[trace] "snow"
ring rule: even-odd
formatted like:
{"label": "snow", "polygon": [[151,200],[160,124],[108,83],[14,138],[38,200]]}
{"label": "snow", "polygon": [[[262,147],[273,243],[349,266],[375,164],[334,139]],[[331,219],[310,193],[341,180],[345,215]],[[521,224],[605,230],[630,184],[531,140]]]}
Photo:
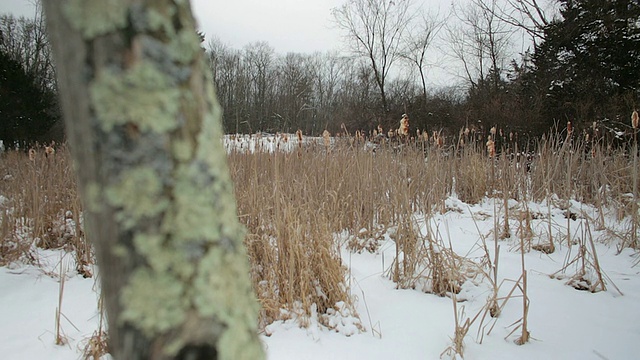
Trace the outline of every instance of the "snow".
{"label": "snow", "polygon": [[[599,230],[594,226],[597,210],[574,201],[564,202],[552,198],[551,219],[557,249],[551,255],[530,249],[524,256],[528,283],[527,290],[529,299],[528,328],[532,337],[529,343],[520,346],[513,343],[521,331],[509,334],[523,314],[521,292],[517,289],[496,319],[477,317],[464,340],[465,359],[635,359],[640,350],[640,267],[636,266],[639,259],[634,251],[626,249],[619,253],[610,232],[623,230],[624,223],[615,228],[612,214],[603,214],[609,230]],[[343,249],[342,258],[349,275],[348,281],[360,320],[339,303],[329,315],[318,314],[304,319],[290,313],[290,320],[269,324],[261,336],[269,359],[438,359],[452,343],[455,316],[452,298],[423,292],[418,289],[398,289],[387,275],[395,253],[395,245],[390,228],[376,251],[356,253]],[[76,275],[72,252],[36,250],[40,266],[14,264],[0,269],[0,347],[3,359],[78,359],[87,340],[98,328],[100,319],[97,302],[99,289],[94,280]],[[503,202],[486,199],[478,205],[469,205],[451,197],[444,203],[446,211],[426,219],[418,214],[414,219],[425,235],[427,227],[439,236],[441,249],[451,248],[458,254],[477,263],[484,255],[483,237],[491,258],[495,257],[493,227],[497,208],[499,221]],[[577,256],[580,242],[590,249],[590,241],[585,241],[588,228],[592,234],[598,260],[604,272],[606,291],[594,292],[580,291],[566,284],[578,269],[572,265],[561,271],[570,260]],[[511,218],[511,239],[499,240],[498,278],[502,285],[498,294],[505,297],[522,273],[518,222]],[[481,312],[492,292],[489,282],[479,275],[469,277],[456,297],[459,319],[473,318]],[[546,237],[549,209],[546,203],[526,205],[537,219],[533,218],[534,243]],[[61,327],[68,344],[55,346],[55,315],[59,297],[61,273],[64,278]],[[510,200],[509,205],[512,214],[522,210],[522,204]],[[318,319],[325,315],[333,329],[322,326]],[[569,247],[566,241],[567,227],[576,244]],[[586,279],[596,279],[593,270],[587,267]],[[347,234],[336,234],[336,241],[346,242]],[[567,211],[577,214],[576,219],[566,218]],[[306,329],[299,326],[300,322],[307,323]]]}

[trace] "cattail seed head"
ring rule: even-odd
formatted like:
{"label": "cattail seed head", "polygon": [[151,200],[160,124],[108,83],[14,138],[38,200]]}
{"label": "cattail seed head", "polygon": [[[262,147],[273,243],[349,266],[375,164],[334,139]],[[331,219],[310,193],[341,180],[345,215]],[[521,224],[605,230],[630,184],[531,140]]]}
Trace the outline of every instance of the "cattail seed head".
{"label": "cattail seed head", "polygon": [[398,134],[402,136],[408,136],[409,134],[409,119],[408,115],[404,114],[401,120],[400,121],[400,126],[398,129]]}
{"label": "cattail seed head", "polygon": [[36,150],[32,148],[31,149],[30,148],[28,153],[29,157],[30,162],[31,161],[35,161],[36,154]]}
{"label": "cattail seed head", "polygon": [[324,130],[322,135],[323,139],[324,145],[326,148],[329,148],[330,144],[330,133],[326,130]]}
{"label": "cattail seed head", "polygon": [[638,129],[640,120],[639,119],[639,115],[637,111],[638,110],[634,110],[631,117],[632,125],[633,129]]}
{"label": "cattail seed head", "polygon": [[567,124],[567,134],[570,135],[572,134],[573,130],[572,122],[570,121],[568,121]]}
{"label": "cattail seed head", "polygon": [[298,139],[298,144],[299,148],[302,148],[302,132],[299,128],[296,132],[296,135]]}
{"label": "cattail seed head", "polygon": [[490,157],[494,157],[495,155],[495,142],[493,141],[491,136],[489,136],[489,138],[487,142],[486,143],[487,150],[489,154]]}

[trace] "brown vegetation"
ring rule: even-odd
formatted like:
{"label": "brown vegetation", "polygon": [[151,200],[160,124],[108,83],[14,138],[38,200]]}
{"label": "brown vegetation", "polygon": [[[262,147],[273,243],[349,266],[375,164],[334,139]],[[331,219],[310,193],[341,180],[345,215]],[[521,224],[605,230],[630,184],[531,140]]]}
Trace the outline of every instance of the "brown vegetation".
{"label": "brown vegetation", "polygon": [[[595,136],[588,138],[567,130],[564,136],[540,139],[535,152],[520,152],[506,143],[500,148],[485,148],[481,136],[471,139],[468,131],[462,131],[456,145],[440,144],[437,139],[363,145],[348,138],[300,138],[290,152],[280,151],[230,151],[229,162],[234,180],[240,221],[247,227],[246,245],[249,251],[255,290],[262,305],[261,325],[294,317],[303,325],[317,311],[321,323],[324,314],[342,311],[357,317],[350,288],[348,272],[342,261],[341,250],[376,252],[383,239],[392,239],[396,245],[396,257],[387,264],[388,276],[401,288],[415,288],[443,296],[455,296],[464,281],[481,275],[494,285],[495,299],[485,309],[496,317],[507,299],[498,297],[498,269],[499,240],[511,236],[509,222],[515,223],[520,240],[519,252],[535,249],[551,253],[558,244],[548,233],[549,244],[532,244],[531,219],[547,216],[529,212],[527,207],[516,213],[507,212],[506,200],[549,202],[560,208],[563,201],[576,200],[602,208],[619,208],[619,220],[630,221],[629,232],[611,232],[621,246],[637,247],[632,231],[637,228],[638,218],[633,196],[638,191],[634,187],[633,157],[626,148],[610,148]],[[75,249],[78,271],[90,277],[90,248],[82,230],[81,208],[66,148],[62,146],[52,151],[7,152],[0,155],[0,211],[0,265],[20,260],[38,262],[32,247]],[[494,259],[487,248],[485,259],[478,263],[455,254],[442,236],[444,230],[420,225],[415,221],[415,214],[427,215],[448,211],[445,200],[453,194],[470,205],[489,197],[503,213],[496,214]],[[595,251],[591,243],[573,243],[567,233],[567,246],[580,246],[581,257],[575,261],[590,260],[585,264],[599,271]],[[513,281],[525,300],[521,342],[527,341],[526,314],[528,306],[526,294],[526,272],[523,265],[523,277]],[[593,219],[593,227],[606,226],[600,219]],[[589,290],[605,289],[601,280]],[[582,272],[572,278],[583,280]],[[285,141],[283,136],[272,141]]]}

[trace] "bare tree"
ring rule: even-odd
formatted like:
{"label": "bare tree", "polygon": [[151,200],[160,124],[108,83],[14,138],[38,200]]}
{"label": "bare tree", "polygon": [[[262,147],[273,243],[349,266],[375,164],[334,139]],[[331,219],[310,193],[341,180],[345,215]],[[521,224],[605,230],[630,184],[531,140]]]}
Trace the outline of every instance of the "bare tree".
{"label": "bare tree", "polygon": [[346,69],[345,60],[336,53],[319,54],[317,53],[313,56],[312,61],[316,70],[314,100],[314,105],[317,109],[318,132],[330,128],[330,122],[335,121],[334,117],[338,109],[339,96]]}
{"label": "bare tree", "polygon": [[454,5],[454,14],[460,22],[448,28],[451,49],[453,54],[462,64],[466,77],[472,88],[478,86],[479,82],[486,82],[495,87],[500,80],[507,54],[510,38],[514,31],[510,28],[496,16],[497,0],[471,0],[469,3]]}
{"label": "bare tree", "polygon": [[270,107],[273,90],[273,71],[275,59],[274,50],[267,42],[262,41],[249,44],[244,49],[244,60],[250,80],[251,91],[250,93],[253,97],[251,100],[251,104],[254,111],[251,115],[251,120],[257,121],[257,128],[263,130],[267,126],[266,119],[270,116],[272,112]]}
{"label": "bare tree", "polygon": [[383,108],[385,112],[389,111],[386,87],[387,80],[394,63],[400,56],[402,37],[414,15],[411,0],[349,0],[346,4],[338,8],[333,9],[333,16],[338,27],[344,31],[346,38],[352,46],[352,51],[357,55],[368,59],[377,85],[379,89]]}
{"label": "bare tree", "polygon": [[51,60],[50,47],[48,38],[46,33],[45,22],[41,6],[39,1],[34,1],[34,18],[29,18],[21,17],[17,18],[12,15],[0,15],[0,50],[7,54],[13,59],[21,63],[26,73],[33,74],[36,78],[38,88],[55,90],[55,70]]}
{"label": "bare tree", "polygon": [[424,15],[418,25],[406,33],[406,37],[403,41],[403,50],[401,53],[402,58],[406,60],[410,65],[418,70],[421,82],[424,101],[426,105],[428,100],[427,95],[426,74],[427,68],[431,65],[428,61],[427,57],[427,53],[438,33],[445,23],[445,19],[440,19],[436,16],[430,17]]}
{"label": "bare tree", "polygon": [[480,5],[483,6],[484,10],[492,13],[500,20],[514,27],[525,31],[531,38],[534,43],[544,40],[544,28],[549,24],[557,10],[557,0],[505,0],[499,5],[481,2]]}
{"label": "bare tree", "polygon": [[59,85],[70,145],[77,167],[87,233],[93,240],[101,273],[102,289],[107,310],[111,354],[116,359],[260,359],[264,356],[256,331],[258,306],[251,287],[247,255],[243,243],[244,231],[238,221],[233,189],[221,140],[220,111],[188,1],[156,0],[46,0],[44,4],[58,72]]}

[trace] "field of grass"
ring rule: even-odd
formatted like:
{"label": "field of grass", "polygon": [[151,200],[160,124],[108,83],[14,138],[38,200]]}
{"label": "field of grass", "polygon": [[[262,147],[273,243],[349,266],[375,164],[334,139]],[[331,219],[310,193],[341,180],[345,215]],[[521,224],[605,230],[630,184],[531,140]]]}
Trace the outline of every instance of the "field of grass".
{"label": "field of grass", "polygon": [[[411,289],[452,299],[455,324],[447,354],[464,354],[463,342],[472,324],[489,324],[489,319],[499,316],[507,300],[522,302],[521,317],[515,330],[517,344],[528,343],[528,280],[524,257],[531,252],[551,255],[559,249],[575,249],[553,275],[577,289],[592,292],[617,291],[601,268],[595,244],[604,245],[618,252],[638,250],[639,214],[637,145],[631,139],[626,147],[611,148],[599,139],[595,128],[589,136],[567,132],[539,140],[528,149],[520,149],[506,136],[493,132],[482,136],[461,131],[458,138],[446,142],[427,136],[411,140],[368,142],[359,137],[297,139],[295,135],[255,136],[235,136],[226,138],[230,170],[234,179],[239,218],[249,231],[245,241],[249,253],[255,292],[262,306],[260,325],[262,332],[275,322],[296,319],[298,326],[307,327],[314,318],[324,327],[344,332],[375,331],[359,313],[344,252],[382,254],[384,244],[393,243],[392,258],[383,259],[384,275],[400,289]],[[63,249],[73,255],[73,267],[84,277],[94,276],[91,237],[82,230],[82,210],[67,149],[63,145],[47,155],[44,148],[30,152],[9,152],[0,154],[0,265],[23,263],[38,265],[40,249]],[[436,220],[444,213],[466,211],[452,204],[452,199],[469,207],[483,203],[491,212],[476,211],[472,216],[477,222],[492,221],[491,229],[486,232],[478,228],[475,234],[479,255],[457,251],[448,228]],[[486,285],[491,293],[476,314],[465,317],[459,307],[462,287],[469,281]],[[522,256],[522,271],[506,285],[499,275],[502,254],[505,250]],[[353,319],[349,331],[335,323],[337,313]],[[564,216],[562,226],[558,226],[557,211]],[[589,211],[578,210],[583,204]]]}

